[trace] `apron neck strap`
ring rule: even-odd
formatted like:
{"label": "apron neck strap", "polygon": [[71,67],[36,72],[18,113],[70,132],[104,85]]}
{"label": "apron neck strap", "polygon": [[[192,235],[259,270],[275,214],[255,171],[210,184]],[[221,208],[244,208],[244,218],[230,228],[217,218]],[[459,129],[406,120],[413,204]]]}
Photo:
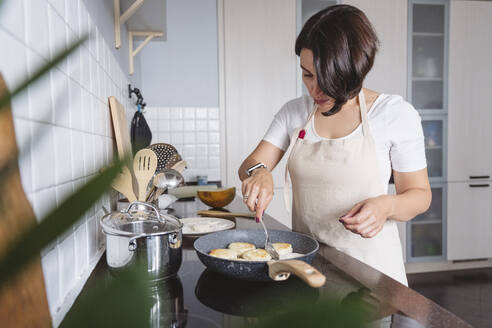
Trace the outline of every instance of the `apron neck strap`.
{"label": "apron neck strap", "polygon": [[363,90],[361,89],[358,96],[360,112],[362,125],[364,135],[368,135],[369,133],[368,121],[367,112],[367,108],[366,104],[365,97]]}
{"label": "apron neck strap", "polygon": [[315,103],[314,102],[313,108],[309,115],[303,128],[305,130],[307,129],[308,125],[315,114],[318,108],[318,105]]}

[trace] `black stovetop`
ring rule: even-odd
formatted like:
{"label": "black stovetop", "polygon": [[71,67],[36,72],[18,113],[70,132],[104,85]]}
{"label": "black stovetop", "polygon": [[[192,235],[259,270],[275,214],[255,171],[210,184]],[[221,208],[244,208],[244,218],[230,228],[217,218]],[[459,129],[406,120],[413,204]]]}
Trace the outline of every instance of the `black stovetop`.
{"label": "black stovetop", "polygon": [[[255,319],[283,308],[291,302],[302,298],[309,302],[315,302],[321,294],[329,293],[333,297],[343,299],[349,294],[357,292],[361,286],[355,281],[317,255],[313,264],[327,276],[327,283],[323,288],[317,289],[312,288],[294,276],[283,282],[250,282],[229,278],[210,271],[200,262],[193,248],[194,239],[188,238],[183,238],[183,261],[180,269],[176,277],[165,280],[149,288],[153,304],[150,314],[151,327],[233,327],[254,325]],[[207,209],[206,205],[195,199],[186,201],[179,201],[172,206],[171,214],[181,217],[195,217],[197,210]],[[105,255],[101,259],[86,285],[90,286],[94,276],[106,275],[111,280]],[[236,228],[245,229],[260,228],[253,220],[235,218]],[[266,214],[264,223],[271,229],[290,230]],[[236,199],[229,207],[230,211],[246,211],[240,200]]]}

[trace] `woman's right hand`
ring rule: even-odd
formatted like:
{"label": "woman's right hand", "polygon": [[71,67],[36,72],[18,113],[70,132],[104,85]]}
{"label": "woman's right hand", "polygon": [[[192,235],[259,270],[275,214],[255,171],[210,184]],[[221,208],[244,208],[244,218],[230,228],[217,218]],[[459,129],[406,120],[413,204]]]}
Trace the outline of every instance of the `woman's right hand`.
{"label": "woman's right hand", "polygon": [[243,201],[251,211],[256,211],[256,221],[258,222],[262,219],[263,213],[273,198],[273,177],[270,171],[265,168],[260,168],[253,171],[251,176],[243,180],[242,187]]}

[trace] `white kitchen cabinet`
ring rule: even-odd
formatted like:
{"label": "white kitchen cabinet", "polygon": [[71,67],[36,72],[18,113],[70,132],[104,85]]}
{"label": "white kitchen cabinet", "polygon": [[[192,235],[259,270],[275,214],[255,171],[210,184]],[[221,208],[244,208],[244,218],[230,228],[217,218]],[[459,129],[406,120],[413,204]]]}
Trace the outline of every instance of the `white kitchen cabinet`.
{"label": "white kitchen cabinet", "polygon": [[446,0],[410,0],[409,7],[411,21],[409,21],[408,38],[409,47],[408,62],[409,69],[408,76],[408,98],[415,108],[423,114],[445,114],[447,111],[447,63],[448,47],[447,43],[448,37],[448,6],[449,2]]}
{"label": "white kitchen cabinet", "polygon": [[436,261],[443,260],[445,255],[446,237],[446,185],[443,183],[433,183],[431,186],[432,197],[433,199],[430,207],[426,212],[419,215],[407,223],[407,262]]}
{"label": "white kitchen cabinet", "polygon": [[466,260],[488,258],[492,258],[492,189],[490,181],[474,181],[472,182],[456,182],[448,184],[448,197],[447,260]]}
{"label": "white kitchen cabinet", "polygon": [[422,124],[425,140],[425,149],[427,164],[428,175],[432,185],[435,182],[444,182],[446,178],[447,156],[446,158],[447,142],[447,115],[422,115]]}
{"label": "white kitchen cabinet", "polygon": [[[224,145],[225,185],[241,187],[237,171],[242,162],[261,140],[277,111],[288,101],[296,98],[296,72],[297,60],[294,50],[296,35],[296,0],[222,0],[218,2],[219,8],[219,54],[221,71],[220,80],[222,123],[222,130],[225,137]],[[283,186],[283,162],[274,171],[274,180],[277,187]]]}
{"label": "white kitchen cabinet", "polygon": [[491,63],[492,41],[490,26],[492,19],[492,3],[487,1],[451,1],[450,13],[449,74],[448,161],[448,181],[464,181],[472,179],[489,179],[492,174],[492,153],[489,142],[492,138],[492,106],[490,102],[490,94],[492,90],[492,67]]}

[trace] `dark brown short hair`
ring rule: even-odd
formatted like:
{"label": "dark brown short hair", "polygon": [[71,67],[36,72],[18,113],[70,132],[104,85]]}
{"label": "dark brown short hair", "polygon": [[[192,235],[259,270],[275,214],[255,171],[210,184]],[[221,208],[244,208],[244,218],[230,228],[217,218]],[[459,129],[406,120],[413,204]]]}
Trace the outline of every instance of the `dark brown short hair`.
{"label": "dark brown short hair", "polygon": [[328,96],[335,99],[334,106],[328,111],[322,114],[326,116],[332,115],[338,112],[341,106],[360,92],[364,78],[373,66],[374,58],[379,46],[378,38],[371,24],[365,14],[357,8],[349,5],[335,5],[322,10],[311,17],[305,24],[296,40],[295,51],[299,57],[302,48],[310,49],[313,53],[314,66],[316,71],[318,87]]}

